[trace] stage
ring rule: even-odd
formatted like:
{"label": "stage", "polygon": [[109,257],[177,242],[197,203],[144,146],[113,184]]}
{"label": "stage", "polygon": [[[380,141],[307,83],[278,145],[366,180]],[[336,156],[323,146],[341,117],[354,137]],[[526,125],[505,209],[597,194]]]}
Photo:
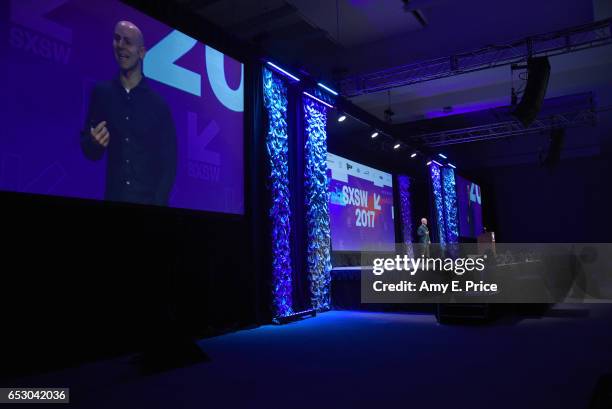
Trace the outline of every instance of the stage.
{"label": "stage", "polygon": [[447,326],[437,324],[434,315],[422,314],[330,311],[309,319],[282,326],[269,325],[202,340],[198,344],[213,358],[211,362],[145,376],[141,375],[130,362],[130,357],[86,364],[75,368],[16,380],[9,385],[70,386],[71,407],[88,408],[130,407],[157,408],[197,407],[216,408],[290,407],[294,408],[375,407],[438,407],[505,408],[530,407],[558,409],[587,407],[599,377],[612,369],[612,328],[609,324],[612,313],[612,305],[592,304],[588,305],[558,305],[542,317],[509,317],[487,326]]}

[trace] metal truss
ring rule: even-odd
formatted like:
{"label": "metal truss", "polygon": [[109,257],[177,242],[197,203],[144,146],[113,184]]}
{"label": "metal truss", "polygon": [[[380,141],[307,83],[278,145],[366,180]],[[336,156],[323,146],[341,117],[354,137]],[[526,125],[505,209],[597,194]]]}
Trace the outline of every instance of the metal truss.
{"label": "metal truss", "polygon": [[419,140],[425,145],[431,147],[435,147],[463,143],[496,139],[527,134],[544,132],[560,128],[572,128],[586,126],[593,126],[596,124],[598,111],[591,109],[582,109],[577,111],[552,115],[547,117],[536,119],[530,126],[525,127],[517,120],[511,120],[472,127],[418,135],[411,138]]}
{"label": "metal truss", "polygon": [[420,62],[372,73],[346,78],[340,81],[340,88],[343,95],[349,97],[381,91],[393,88],[452,76],[487,69],[524,62],[531,56],[554,56],[606,45],[612,44],[612,19],[605,19],[600,21],[559,31],[529,37],[506,44],[491,45],[469,52],[457,54],[446,57]]}

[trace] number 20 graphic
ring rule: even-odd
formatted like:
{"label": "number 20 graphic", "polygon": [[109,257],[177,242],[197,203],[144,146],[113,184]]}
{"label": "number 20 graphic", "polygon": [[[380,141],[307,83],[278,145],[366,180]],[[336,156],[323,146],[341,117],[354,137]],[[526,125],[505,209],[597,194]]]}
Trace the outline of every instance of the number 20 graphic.
{"label": "number 20 graphic", "polygon": [[[144,73],[147,77],[194,95],[201,96],[201,74],[179,66],[174,63],[188,52],[197,44],[196,40],[176,30],[174,30],[152,47],[146,54],[144,62]],[[213,92],[217,98],[224,106],[233,111],[242,112],[244,108],[243,93],[244,67],[241,63],[241,75],[240,84],[237,89],[230,88],[225,78],[224,61],[224,54],[206,45],[205,48],[206,72]]]}

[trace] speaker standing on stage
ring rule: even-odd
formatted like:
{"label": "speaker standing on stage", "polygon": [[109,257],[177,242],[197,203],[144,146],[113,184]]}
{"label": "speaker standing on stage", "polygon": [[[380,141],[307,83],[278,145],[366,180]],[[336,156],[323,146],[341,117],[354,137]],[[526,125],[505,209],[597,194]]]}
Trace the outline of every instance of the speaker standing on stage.
{"label": "speaker standing on stage", "polygon": [[423,247],[423,255],[429,258],[429,246],[431,242],[429,234],[429,230],[427,226],[427,221],[426,217],[421,219],[421,224],[417,230],[417,234],[419,238],[419,242]]}

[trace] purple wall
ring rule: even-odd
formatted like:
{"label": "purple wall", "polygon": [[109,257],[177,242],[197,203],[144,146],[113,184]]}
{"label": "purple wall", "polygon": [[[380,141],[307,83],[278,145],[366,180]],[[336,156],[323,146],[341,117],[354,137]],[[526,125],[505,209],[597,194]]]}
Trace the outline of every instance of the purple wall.
{"label": "purple wall", "polygon": [[485,198],[491,198],[487,203],[487,209],[491,208],[491,229],[495,231],[497,242],[515,243],[556,242],[564,243],[583,242],[589,243],[609,242],[612,224],[608,209],[612,193],[606,180],[610,172],[609,158],[575,158],[563,160],[554,168],[548,168],[535,164],[498,167],[478,170],[473,172],[491,192],[485,191]]}

